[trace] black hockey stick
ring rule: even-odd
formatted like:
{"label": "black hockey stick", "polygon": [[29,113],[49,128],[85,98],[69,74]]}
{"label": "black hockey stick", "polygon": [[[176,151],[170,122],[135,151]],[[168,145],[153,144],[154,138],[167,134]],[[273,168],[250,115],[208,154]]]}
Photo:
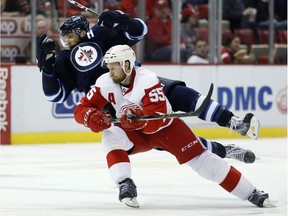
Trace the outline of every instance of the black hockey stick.
{"label": "black hockey stick", "polygon": [[84,11],[87,11],[99,17],[100,15],[100,14],[89,8],[88,8],[85,6],[81,4],[76,1],[72,0],[68,0],[69,2],[70,3],[80,8]]}
{"label": "black hockey stick", "polygon": [[[183,113],[178,113],[164,114],[144,116],[132,116],[127,118],[129,118],[134,121],[153,120],[169,118],[175,118],[188,117],[197,116],[201,114],[208,106],[212,95],[214,86],[212,82],[211,84],[208,93],[200,107],[196,110],[194,111]],[[120,123],[121,118],[110,119],[110,123]]]}

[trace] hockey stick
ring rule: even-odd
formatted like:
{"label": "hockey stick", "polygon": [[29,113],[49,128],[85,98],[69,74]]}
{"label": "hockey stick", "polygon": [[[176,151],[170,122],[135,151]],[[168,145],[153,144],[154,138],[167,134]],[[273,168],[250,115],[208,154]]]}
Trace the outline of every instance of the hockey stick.
{"label": "hockey stick", "polygon": [[[183,113],[178,113],[164,114],[144,116],[131,116],[130,119],[134,121],[153,120],[169,118],[175,118],[188,117],[197,116],[201,114],[207,107],[210,103],[210,101],[213,91],[214,86],[213,83],[211,83],[208,94],[207,95],[201,105],[197,110],[189,112]],[[121,118],[110,119],[110,123],[120,123]]]}
{"label": "hockey stick", "polygon": [[99,17],[100,15],[100,14],[96,12],[89,8],[88,8],[74,0],[68,0],[69,2],[70,3],[80,8],[84,11],[87,11]]}

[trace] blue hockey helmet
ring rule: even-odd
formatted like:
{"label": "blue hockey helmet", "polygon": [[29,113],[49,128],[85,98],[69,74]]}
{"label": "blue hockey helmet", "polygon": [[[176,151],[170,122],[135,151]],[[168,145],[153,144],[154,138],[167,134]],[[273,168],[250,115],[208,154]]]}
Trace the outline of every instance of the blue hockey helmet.
{"label": "blue hockey helmet", "polygon": [[80,15],[74,15],[68,18],[60,27],[60,34],[62,37],[68,33],[72,32],[72,31],[76,33],[76,34],[80,36],[81,31],[84,30],[87,32],[89,31],[89,23],[85,17],[79,14]]}

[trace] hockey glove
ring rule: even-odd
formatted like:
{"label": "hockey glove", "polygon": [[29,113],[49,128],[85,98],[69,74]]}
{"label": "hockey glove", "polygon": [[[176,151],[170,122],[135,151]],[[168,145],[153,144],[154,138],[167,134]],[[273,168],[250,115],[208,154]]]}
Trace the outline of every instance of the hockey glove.
{"label": "hockey glove", "polygon": [[115,10],[113,11],[106,11],[102,12],[98,20],[98,25],[112,27],[117,30],[118,29],[126,30],[128,27],[129,20],[129,16],[127,15],[123,12],[119,10]]}
{"label": "hockey glove", "polygon": [[37,51],[36,56],[37,60],[37,64],[40,71],[44,70],[46,74],[52,74],[53,72],[53,67],[55,63],[55,53],[56,45],[54,41],[45,34],[41,37],[40,42],[37,47]]}
{"label": "hockey glove", "polygon": [[97,133],[102,131],[111,127],[110,120],[112,118],[110,114],[107,114],[98,110],[95,109],[91,110],[90,108],[84,118],[84,126],[89,127],[92,131]]}
{"label": "hockey glove", "polygon": [[136,116],[143,116],[142,109],[137,105],[131,105],[133,106],[126,107],[122,109],[122,114],[123,112],[121,119],[121,124],[124,129],[128,131],[137,130],[139,130],[143,128],[147,125],[147,121],[137,120],[139,121],[134,121],[130,119],[131,117]]}

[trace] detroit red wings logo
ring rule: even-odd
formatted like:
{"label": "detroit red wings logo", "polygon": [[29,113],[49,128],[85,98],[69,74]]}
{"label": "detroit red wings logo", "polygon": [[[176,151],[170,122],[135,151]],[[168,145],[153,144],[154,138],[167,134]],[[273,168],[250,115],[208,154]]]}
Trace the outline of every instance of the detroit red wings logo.
{"label": "detroit red wings logo", "polygon": [[103,55],[101,50],[97,43],[89,42],[84,42],[74,47],[71,52],[70,58],[72,63],[75,68],[81,72],[86,72],[96,67],[101,61]]}

